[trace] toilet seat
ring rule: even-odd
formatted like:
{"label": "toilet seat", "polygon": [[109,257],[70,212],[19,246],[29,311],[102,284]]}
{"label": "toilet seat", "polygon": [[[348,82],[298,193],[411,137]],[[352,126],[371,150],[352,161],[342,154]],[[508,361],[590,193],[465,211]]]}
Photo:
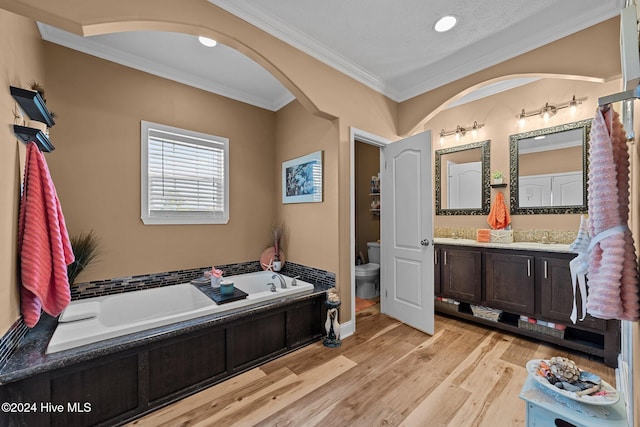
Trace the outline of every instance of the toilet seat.
{"label": "toilet seat", "polygon": [[355,268],[355,276],[359,277],[375,275],[379,273],[380,266],[376,263],[366,263],[368,264],[356,265]]}

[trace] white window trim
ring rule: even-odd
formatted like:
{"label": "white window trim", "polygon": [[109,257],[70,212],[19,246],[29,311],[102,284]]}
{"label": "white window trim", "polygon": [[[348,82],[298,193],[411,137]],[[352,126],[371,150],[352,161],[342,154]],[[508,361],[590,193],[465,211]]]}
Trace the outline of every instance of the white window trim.
{"label": "white window trim", "polygon": [[[227,224],[229,220],[229,139],[221,137],[184,129],[169,126],[146,121],[141,121],[141,220],[146,225],[179,224]],[[215,141],[223,144],[224,162],[224,210],[222,216],[195,214],[191,215],[187,212],[178,214],[167,213],[163,214],[154,213],[152,216],[149,211],[148,187],[149,183],[148,172],[148,163],[149,133],[150,129],[191,137],[195,139]]]}

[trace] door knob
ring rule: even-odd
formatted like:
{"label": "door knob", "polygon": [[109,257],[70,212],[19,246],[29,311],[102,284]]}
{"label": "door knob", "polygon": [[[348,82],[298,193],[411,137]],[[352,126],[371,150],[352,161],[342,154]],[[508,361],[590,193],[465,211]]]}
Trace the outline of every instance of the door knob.
{"label": "door knob", "polygon": [[430,243],[428,239],[424,239],[419,243],[423,246],[428,246]]}

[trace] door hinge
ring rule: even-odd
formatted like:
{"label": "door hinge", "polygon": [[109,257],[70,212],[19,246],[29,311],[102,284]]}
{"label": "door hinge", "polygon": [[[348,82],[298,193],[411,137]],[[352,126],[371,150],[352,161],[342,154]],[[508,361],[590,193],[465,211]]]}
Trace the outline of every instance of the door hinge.
{"label": "door hinge", "polygon": [[385,298],[388,298],[388,292],[385,288]]}

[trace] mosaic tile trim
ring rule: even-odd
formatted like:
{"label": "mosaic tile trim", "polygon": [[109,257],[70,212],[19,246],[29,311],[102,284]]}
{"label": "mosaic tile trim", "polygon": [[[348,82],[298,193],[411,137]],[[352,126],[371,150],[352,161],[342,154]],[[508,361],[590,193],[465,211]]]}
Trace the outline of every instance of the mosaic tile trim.
{"label": "mosaic tile trim", "polygon": [[286,262],[282,273],[291,277],[300,276],[300,279],[306,282],[328,289],[335,286],[336,282],[336,277],[335,273],[330,272],[290,262]]}
{"label": "mosaic tile trim", "polygon": [[21,341],[28,331],[29,329],[23,321],[22,317],[20,317],[0,340],[0,369],[2,368],[11,355],[19,345]]}
{"label": "mosaic tile trim", "polygon": [[[211,270],[211,266],[198,268],[142,275],[79,283],[71,287],[71,300],[77,300],[100,296],[109,295],[133,291],[184,283],[203,276],[204,271]],[[287,262],[282,273],[291,276],[299,275],[302,280],[329,288],[335,285],[335,274],[326,271]],[[249,262],[220,265],[216,266],[228,276],[261,271],[260,262],[258,260]]]}

